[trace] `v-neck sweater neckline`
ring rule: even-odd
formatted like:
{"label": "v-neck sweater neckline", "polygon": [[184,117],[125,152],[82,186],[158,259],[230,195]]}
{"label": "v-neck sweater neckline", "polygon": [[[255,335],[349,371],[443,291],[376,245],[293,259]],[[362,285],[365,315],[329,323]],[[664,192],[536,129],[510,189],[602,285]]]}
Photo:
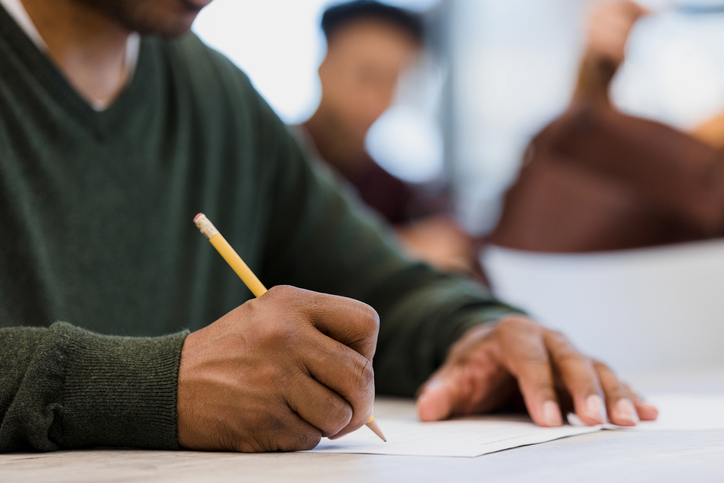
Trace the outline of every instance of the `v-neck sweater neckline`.
{"label": "v-neck sweater neckline", "polygon": [[[32,73],[34,78],[54,101],[58,105],[97,135],[101,135],[119,128],[130,113],[143,103],[144,85],[148,85],[148,77],[154,69],[150,50],[154,50],[153,39],[144,37],[141,42],[137,65],[133,77],[110,106],[102,111],[96,110],[72,85],[55,64],[27,35],[4,8],[0,7],[0,42],[5,43],[25,69]],[[12,76],[13,66],[0,67],[0,74]]]}

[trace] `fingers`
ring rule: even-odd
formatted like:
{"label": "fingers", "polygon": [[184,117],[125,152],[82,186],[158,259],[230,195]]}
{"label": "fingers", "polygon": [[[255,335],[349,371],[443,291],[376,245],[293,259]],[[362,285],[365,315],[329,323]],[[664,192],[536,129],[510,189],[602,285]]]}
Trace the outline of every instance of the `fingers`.
{"label": "fingers", "polygon": [[523,401],[519,400],[516,381],[507,372],[495,370],[486,357],[482,360],[478,358],[462,364],[449,364],[444,366],[432,376],[420,389],[417,403],[418,419],[426,422],[443,420],[454,416],[485,413],[506,406],[511,409],[517,404],[517,410],[523,409]]}
{"label": "fingers", "polygon": [[577,351],[565,336],[557,332],[548,330],[544,332],[544,340],[547,346],[552,361],[559,375],[564,386],[572,397],[575,411],[584,423],[591,425],[602,424],[606,421],[606,411],[604,401],[602,396],[603,392],[599,382],[598,375],[591,360]]}
{"label": "fingers", "polygon": [[625,426],[635,425],[639,419],[654,420],[659,412],[620,381],[608,367],[583,355],[577,351],[565,336],[545,328],[523,316],[509,316],[493,326],[483,326],[469,330],[451,349],[444,364],[422,388],[418,403],[418,415],[422,421],[434,421],[457,415],[478,413],[501,407],[517,395],[513,392],[516,382],[532,420],[542,426],[560,426],[563,420],[557,394],[560,389],[566,390],[565,401],[570,396],[576,412],[582,421],[590,425],[605,423],[607,411],[613,424]]}
{"label": "fingers", "polygon": [[[556,403],[554,375],[558,378],[573,400],[576,413],[586,424],[600,424],[606,421],[606,411],[614,425],[633,426],[639,422],[639,413],[645,415],[647,419],[656,419],[657,409],[647,404],[617,378],[613,371],[604,364],[584,356],[573,347],[566,337],[559,333],[544,328],[526,318],[510,318],[500,324],[502,347],[507,355],[502,356],[503,362],[517,379],[527,407],[534,421],[542,426],[556,426],[561,424],[560,409]],[[512,347],[515,340],[517,351]]]}
{"label": "fingers", "polygon": [[624,8],[628,10],[629,15],[635,20],[636,20],[644,16],[650,15],[652,12],[651,10],[644,6],[632,1],[627,1],[623,3],[627,4]]}
{"label": "fingers", "polygon": [[534,422],[542,426],[554,427],[562,425],[562,417],[556,394],[551,362],[545,345],[542,340],[542,328],[537,324],[523,317],[511,317],[501,322],[498,327],[501,339],[501,351],[498,357],[510,372],[517,380],[527,408]]}
{"label": "fingers", "polygon": [[298,451],[311,450],[319,444],[322,436],[320,430],[302,419],[291,411],[289,407],[285,412],[277,412],[269,415],[266,425],[256,441],[252,439],[237,441],[234,449],[239,452]]}
{"label": "fingers", "polygon": [[351,348],[369,360],[373,358],[375,352],[379,327],[379,317],[375,310],[369,306],[353,299],[314,292],[287,286],[279,286],[271,289],[264,296],[277,297],[291,300],[298,312],[305,315],[319,331],[337,341]]}
{"label": "fingers", "polygon": [[[370,418],[374,396],[374,374],[371,361],[375,351],[379,324],[378,314],[369,306],[351,299],[318,293],[286,286],[277,286],[255,301],[258,307],[284,307],[281,318],[272,323],[277,326],[275,330],[265,330],[265,336],[273,347],[283,348],[282,352],[274,351],[281,365],[295,361],[301,374],[309,375],[321,385],[338,396],[337,402],[319,387],[307,386],[313,392],[308,394],[285,391],[285,399],[302,417],[327,435],[344,435],[362,426]],[[327,415],[319,409],[330,404],[338,409],[340,400],[345,402],[351,410],[351,417],[343,416],[344,410],[337,414]],[[339,426],[340,422],[346,420],[345,425]]]}
{"label": "fingers", "polygon": [[379,317],[376,311],[367,305],[352,299],[322,294],[316,294],[318,305],[310,308],[309,314],[315,327],[324,334],[354,350],[370,361],[372,360],[375,353],[379,326]]}
{"label": "fingers", "polygon": [[655,420],[658,415],[658,410],[653,406],[647,403],[637,395],[627,386],[619,381],[617,377],[610,368],[597,360],[594,364],[606,396],[606,404],[611,422],[617,425],[624,426],[635,426],[641,419],[650,420]]}
{"label": "fingers", "polygon": [[300,418],[293,418],[284,434],[279,434],[276,441],[278,451],[301,451],[310,450],[316,447],[319,443],[322,436],[319,430]]}
{"label": "fingers", "polygon": [[327,437],[335,435],[344,429],[351,421],[353,414],[353,410],[349,403],[339,395],[310,377],[301,375],[293,380],[292,394],[286,397],[287,403],[292,410],[299,415],[302,419],[321,431],[322,436]]}
{"label": "fingers", "polygon": [[438,373],[431,378],[424,386],[417,401],[418,416],[421,421],[428,422],[444,420],[452,415],[455,405],[459,398],[458,391],[458,385],[450,377],[446,377],[443,373]]}
{"label": "fingers", "polygon": [[657,408],[647,402],[630,388],[628,385],[624,385],[628,391],[630,396],[633,401],[640,419],[643,421],[653,421],[657,419],[659,413]]}
{"label": "fingers", "polygon": [[553,378],[548,360],[544,355],[538,354],[517,364],[514,373],[518,380],[519,386],[529,413],[534,422],[540,426],[553,427],[559,426],[563,423],[560,407],[555,392]]}
{"label": "fingers", "polygon": [[310,332],[308,341],[303,344],[310,349],[303,353],[303,365],[311,376],[317,381],[331,390],[348,403],[352,411],[352,416],[344,427],[333,434],[344,435],[361,427],[370,417],[374,400],[374,373],[371,361],[352,349],[318,332]]}
{"label": "fingers", "polygon": [[602,3],[592,14],[589,26],[589,48],[601,55],[605,56],[619,63],[623,61],[625,46],[631,30],[637,21],[643,16],[648,15],[650,11],[634,2],[630,1]]}

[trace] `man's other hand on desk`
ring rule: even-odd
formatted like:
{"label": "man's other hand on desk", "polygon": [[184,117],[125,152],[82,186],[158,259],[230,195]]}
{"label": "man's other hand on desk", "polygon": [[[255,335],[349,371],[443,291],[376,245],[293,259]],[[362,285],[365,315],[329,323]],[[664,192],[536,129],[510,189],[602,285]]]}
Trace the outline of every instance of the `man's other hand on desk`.
{"label": "man's other hand on desk", "polygon": [[367,305],[350,299],[311,292],[290,287],[275,287],[257,299],[249,301],[209,326],[189,335],[183,346],[178,380],[177,421],[179,445],[187,449],[253,452],[302,450],[314,448],[322,437],[340,436],[360,428],[371,416],[374,397],[374,377],[371,363],[375,350],[379,325],[377,313]]}
{"label": "man's other hand on desk", "polygon": [[631,427],[640,420],[655,420],[658,414],[657,409],[646,403],[627,386],[621,383],[616,376],[606,365],[582,355],[562,334],[545,328],[522,316],[508,316],[493,326],[482,326],[470,330],[452,347],[444,364],[421,389],[418,404],[419,418],[424,421],[434,421],[456,416],[484,413],[509,405],[522,395],[526,407],[534,422],[542,426],[559,426],[563,422],[561,409],[571,407],[586,424],[592,425],[604,423],[607,415],[614,424]]}

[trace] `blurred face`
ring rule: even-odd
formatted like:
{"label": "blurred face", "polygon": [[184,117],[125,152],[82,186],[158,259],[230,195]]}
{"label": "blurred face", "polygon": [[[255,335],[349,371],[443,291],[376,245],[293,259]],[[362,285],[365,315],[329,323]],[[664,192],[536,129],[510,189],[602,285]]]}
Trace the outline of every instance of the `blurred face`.
{"label": "blurred face", "polygon": [[197,15],[206,6],[213,0],[79,0],[86,4],[101,10],[129,30],[139,32],[143,34],[157,34],[167,37],[176,37],[189,31]]}
{"label": "blurred face", "polygon": [[365,136],[371,125],[391,106],[400,76],[412,63],[420,50],[420,46],[411,35],[397,27],[381,21],[371,20],[362,20],[342,27],[329,40],[327,55],[319,69],[322,88],[322,98],[319,109],[328,117],[339,130],[339,135],[352,142],[363,145]]}

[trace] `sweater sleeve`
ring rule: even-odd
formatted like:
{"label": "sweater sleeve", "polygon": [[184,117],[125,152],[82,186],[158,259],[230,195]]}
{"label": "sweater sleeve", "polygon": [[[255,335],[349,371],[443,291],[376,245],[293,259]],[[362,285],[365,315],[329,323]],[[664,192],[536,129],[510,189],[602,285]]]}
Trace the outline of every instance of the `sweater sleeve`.
{"label": "sweater sleeve", "polygon": [[393,395],[412,396],[420,385],[443,361],[451,344],[469,328],[498,319],[517,310],[494,299],[487,288],[468,280],[436,272],[428,266],[405,259],[400,253],[390,229],[348,193],[344,192],[326,171],[309,167],[299,147],[270,109],[260,100],[261,119],[271,137],[260,140],[267,148],[261,158],[268,160],[275,168],[274,195],[268,197],[274,204],[261,277],[268,285],[289,284],[317,291],[350,297],[367,303],[377,310],[381,319],[378,347],[374,362],[378,392]]}
{"label": "sweater sleeve", "polygon": [[56,323],[48,328],[0,328],[0,452],[32,450],[46,451],[100,446],[133,447],[153,449],[173,449],[178,448],[176,430],[176,388],[181,350],[186,334],[182,333],[156,338],[138,338],[103,336],[63,323]]}

